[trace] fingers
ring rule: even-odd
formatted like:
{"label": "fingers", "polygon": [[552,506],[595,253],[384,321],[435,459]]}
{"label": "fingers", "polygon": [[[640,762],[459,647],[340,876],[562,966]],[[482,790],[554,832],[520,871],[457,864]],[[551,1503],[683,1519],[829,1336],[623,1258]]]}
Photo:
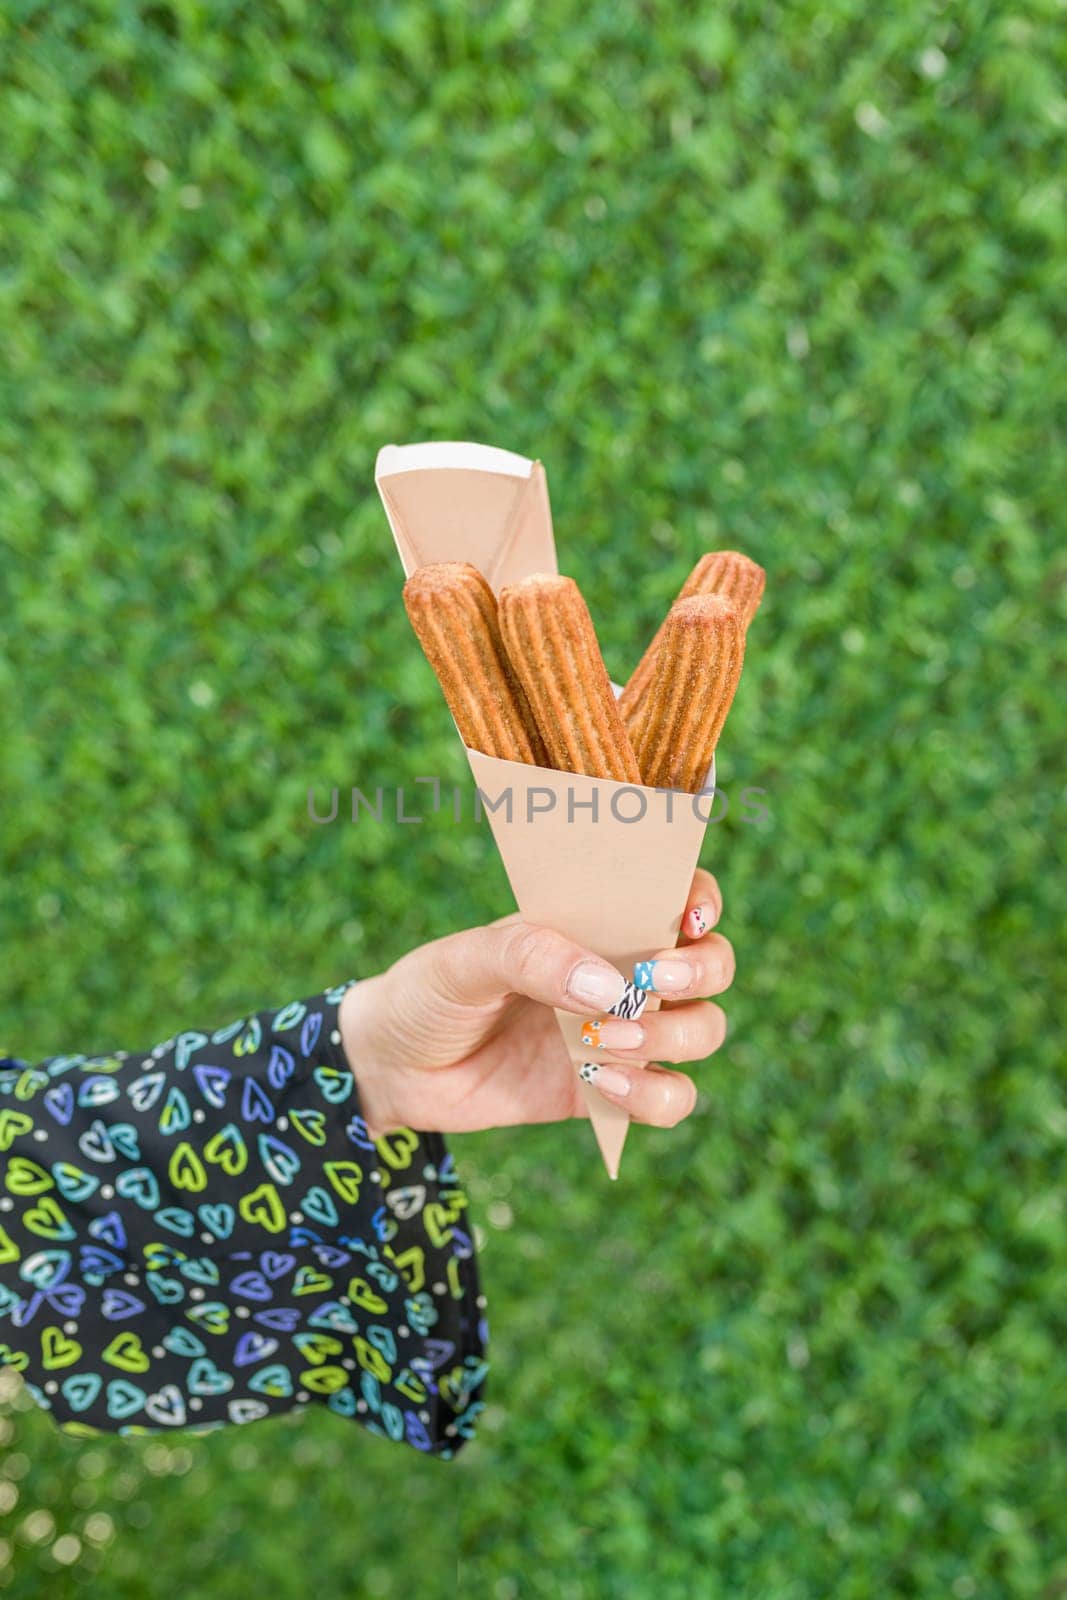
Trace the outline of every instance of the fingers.
{"label": "fingers", "polygon": [[[580,1067],[580,1075],[610,1100],[624,1107],[633,1120],[661,1127],[672,1127],[691,1113],[697,1104],[697,1088],[690,1076],[645,1061],[631,1062],[621,1057],[622,1042],[605,1035],[607,1059],[590,1061]],[[633,1046],[633,1054],[651,1055],[671,1061],[701,1060],[721,1047],[726,1035],[726,1016],[720,1007],[710,1002],[696,1002],[667,1011],[645,1012],[639,1023],[629,1022],[624,1025],[631,1029],[639,1027],[644,1038]],[[606,1034],[610,1021],[601,1030]]]}
{"label": "fingers", "polygon": [[712,874],[699,867],[694,875],[681,925],[682,934],[689,939],[701,938],[708,930],[716,925],[722,913],[722,897],[717,881]]}
{"label": "fingers", "polygon": [[625,1067],[616,1062],[606,1063],[591,1063],[581,1068],[581,1075],[609,1100],[623,1107],[634,1121],[662,1127],[673,1127],[692,1112],[697,1102],[697,1086],[686,1074],[653,1065]]}
{"label": "fingers", "polygon": [[638,986],[672,1001],[718,994],[729,988],[734,976],[735,962],[732,946],[722,935],[711,933],[702,937],[693,944],[662,952],[636,965],[634,981]]}
{"label": "fingers", "polygon": [[[437,979],[457,1000],[471,1005],[515,992],[574,1013],[592,1007],[606,1012],[622,994],[623,976],[601,959],[551,931],[528,924],[516,911],[482,928],[459,934],[424,948],[433,958]],[[732,947],[719,935],[706,936],[722,914],[722,897],[715,877],[700,867],[695,871],[682,920],[683,935],[692,942],[639,963],[639,973],[652,974],[649,981],[634,980],[672,1002],[722,992],[732,980],[734,968]]]}
{"label": "fingers", "polygon": [[[679,1062],[701,1061],[720,1049],[727,1035],[727,1018],[721,1007],[709,1001],[699,1001],[677,1006],[668,1010],[645,1011],[639,1022],[627,1022],[616,1025],[611,1018],[599,1028],[605,1059],[623,1064],[633,1060],[651,1059],[656,1061]],[[631,1030],[627,1036],[622,1029]]]}
{"label": "fingers", "polygon": [[429,961],[428,981],[444,999],[463,1005],[487,1004],[515,993],[570,1012],[605,1013],[623,996],[626,979],[607,962],[559,934],[520,920],[506,920],[444,938],[423,949]]}

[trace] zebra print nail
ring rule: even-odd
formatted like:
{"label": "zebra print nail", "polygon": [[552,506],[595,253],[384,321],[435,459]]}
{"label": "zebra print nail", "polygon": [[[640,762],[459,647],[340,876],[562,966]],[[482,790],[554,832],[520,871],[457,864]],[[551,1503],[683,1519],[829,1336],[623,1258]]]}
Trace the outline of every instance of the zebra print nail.
{"label": "zebra print nail", "polygon": [[[635,970],[635,981],[627,983],[622,996],[618,1002],[610,1008],[610,1015],[635,1020],[643,1013],[648,997],[646,989],[636,981],[636,967]],[[651,969],[652,962],[646,965]]]}

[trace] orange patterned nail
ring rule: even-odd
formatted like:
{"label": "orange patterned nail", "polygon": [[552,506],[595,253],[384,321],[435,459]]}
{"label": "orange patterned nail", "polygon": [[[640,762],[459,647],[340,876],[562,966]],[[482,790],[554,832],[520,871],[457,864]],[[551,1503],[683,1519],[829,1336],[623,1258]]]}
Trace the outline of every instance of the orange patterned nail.
{"label": "orange patterned nail", "polygon": [[588,1047],[595,1049],[634,1049],[643,1044],[645,1036],[644,1028],[637,1021],[611,1017],[584,1020],[582,1027],[581,1042]]}

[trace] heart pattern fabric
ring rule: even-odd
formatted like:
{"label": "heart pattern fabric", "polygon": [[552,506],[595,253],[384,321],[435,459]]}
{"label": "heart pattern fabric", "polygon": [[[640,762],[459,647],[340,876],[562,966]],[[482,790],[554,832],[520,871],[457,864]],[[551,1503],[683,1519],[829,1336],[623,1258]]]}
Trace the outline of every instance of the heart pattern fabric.
{"label": "heart pattern fabric", "polygon": [[32,1396],[66,1432],[131,1434],[240,1425],[316,1403],[385,1437],[447,1461],[471,1438],[485,1402],[488,1332],[465,1193],[441,1134],[402,1128],[372,1141],[360,1113],[357,1077],[342,1045],[337,1019],[346,983],[314,997],[250,1016],[213,1032],[190,1029],[146,1051],[51,1058],[37,1065],[0,1057],[0,1358],[20,1372]]}

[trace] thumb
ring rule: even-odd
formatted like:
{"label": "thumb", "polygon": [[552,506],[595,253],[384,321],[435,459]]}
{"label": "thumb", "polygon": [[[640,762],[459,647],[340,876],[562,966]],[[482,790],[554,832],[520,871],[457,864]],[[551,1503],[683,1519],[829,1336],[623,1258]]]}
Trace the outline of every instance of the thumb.
{"label": "thumb", "polygon": [[422,949],[430,964],[424,980],[443,1000],[464,1005],[484,1005],[514,994],[524,995],[546,1005],[577,1013],[592,1008],[604,1013],[617,1003],[625,991],[626,979],[611,964],[561,935],[523,920],[492,924],[451,935]]}

